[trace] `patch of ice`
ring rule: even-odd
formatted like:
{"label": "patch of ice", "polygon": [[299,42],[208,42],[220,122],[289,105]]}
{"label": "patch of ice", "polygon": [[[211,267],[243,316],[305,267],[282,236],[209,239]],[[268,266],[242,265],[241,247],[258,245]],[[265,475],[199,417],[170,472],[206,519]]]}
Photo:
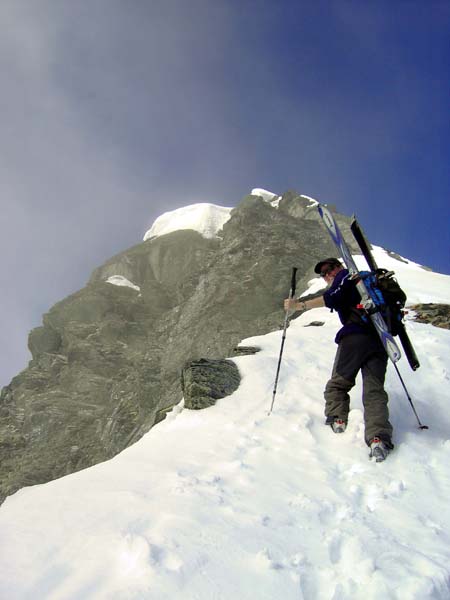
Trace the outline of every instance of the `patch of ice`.
{"label": "patch of ice", "polygon": [[105,281],[113,285],[120,286],[129,287],[137,291],[140,291],[140,287],[134,284],[124,277],[119,275],[113,275],[115,276],[111,276]]}

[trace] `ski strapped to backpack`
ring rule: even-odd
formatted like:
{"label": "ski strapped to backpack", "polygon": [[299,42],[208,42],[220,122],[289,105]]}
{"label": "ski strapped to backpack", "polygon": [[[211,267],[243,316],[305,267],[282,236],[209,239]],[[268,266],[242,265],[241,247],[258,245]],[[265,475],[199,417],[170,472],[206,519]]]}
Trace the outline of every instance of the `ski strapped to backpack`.
{"label": "ski strapped to backpack", "polygon": [[399,348],[383,317],[381,312],[370,292],[369,288],[366,284],[364,278],[358,269],[348,246],[331,212],[324,206],[319,203],[318,208],[319,214],[332,239],[341,255],[346,266],[350,274],[356,281],[356,286],[361,298],[360,309],[372,323],[391,361],[395,363],[400,359],[401,353]]}
{"label": "ski strapped to backpack", "polygon": [[[378,267],[369,244],[361,227],[354,216],[351,223],[351,230],[371,271],[366,277],[366,283],[369,290],[378,295],[380,309],[389,331],[394,335],[398,335],[410,367],[415,371],[420,365],[419,361],[405,328],[403,321],[404,314],[403,310],[406,300],[406,295],[399,285],[396,279],[393,277],[394,273]],[[360,275],[365,276],[364,271]]]}

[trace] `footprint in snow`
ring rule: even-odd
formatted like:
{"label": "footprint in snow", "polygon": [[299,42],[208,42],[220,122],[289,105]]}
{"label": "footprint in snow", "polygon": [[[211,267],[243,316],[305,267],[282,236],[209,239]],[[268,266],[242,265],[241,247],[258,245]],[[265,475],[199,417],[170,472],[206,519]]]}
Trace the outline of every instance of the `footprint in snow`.
{"label": "footprint in snow", "polygon": [[341,558],[341,554],[342,536],[340,533],[333,533],[330,537],[326,542],[328,546],[328,552],[331,563],[335,564],[339,562]]}
{"label": "footprint in snow", "polygon": [[120,570],[125,574],[129,576],[134,573],[150,578],[152,570],[160,568],[172,571],[178,571],[183,566],[183,562],[180,557],[168,549],[149,542],[145,537],[138,535],[132,535],[128,534],[120,543],[118,554],[118,565]]}
{"label": "footprint in snow", "polygon": [[285,567],[282,562],[275,559],[272,554],[267,548],[263,548],[261,551],[256,554],[256,561],[259,565],[269,569],[280,570],[284,569]]}

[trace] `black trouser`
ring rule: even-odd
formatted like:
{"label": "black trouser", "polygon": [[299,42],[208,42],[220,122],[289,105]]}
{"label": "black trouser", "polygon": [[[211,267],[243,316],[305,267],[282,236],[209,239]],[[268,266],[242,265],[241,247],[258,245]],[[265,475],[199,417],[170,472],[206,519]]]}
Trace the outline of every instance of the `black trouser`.
{"label": "black trouser", "polygon": [[325,412],[328,424],[336,418],[342,419],[347,422],[350,401],[349,392],[354,385],[357,374],[361,370],[363,382],[363,397],[365,432],[365,440],[368,445],[375,436],[380,438],[391,446],[392,427],[389,421],[388,402],[388,396],[384,389],[384,382],[387,364],[387,355],[379,339],[371,334],[356,334],[345,335],[339,343],[331,378],[326,385],[324,395],[326,403]]}

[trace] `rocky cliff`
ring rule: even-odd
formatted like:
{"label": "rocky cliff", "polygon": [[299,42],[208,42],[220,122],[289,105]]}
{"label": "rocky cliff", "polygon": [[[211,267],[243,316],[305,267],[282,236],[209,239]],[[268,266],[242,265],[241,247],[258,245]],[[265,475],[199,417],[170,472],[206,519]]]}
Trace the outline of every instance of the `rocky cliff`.
{"label": "rocky cliff", "polygon": [[[310,200],[293,192],[286,192],[276,207],[258,196],[246,196],[232,213],[217,239],[206,239],[194,230],[181,230],[143,242],[112,258],[94,271],[86,287],[56,304],[43,316],[43,324],[29,334],[29,347],[33,357],[28,367],[3,388],[0,399],[0,501],[21,487],[47,481],[108,459],[136,441],[154,425],[181,399],[180,373],[185,362],[205,358],[225,358],[241,339],[279,328],[283,321],[282,301],[289,290],[291,267],[298,266],[298,289],[302,290],[314,275],[313,266],[321,257],[334,255],[335,251],[317,216],[317,212]],[[110,276],[120,276],[132,282],[135,287],[122,287],[106,282]],[[339,215],[340,226],[347,232],[349,219]]]}

